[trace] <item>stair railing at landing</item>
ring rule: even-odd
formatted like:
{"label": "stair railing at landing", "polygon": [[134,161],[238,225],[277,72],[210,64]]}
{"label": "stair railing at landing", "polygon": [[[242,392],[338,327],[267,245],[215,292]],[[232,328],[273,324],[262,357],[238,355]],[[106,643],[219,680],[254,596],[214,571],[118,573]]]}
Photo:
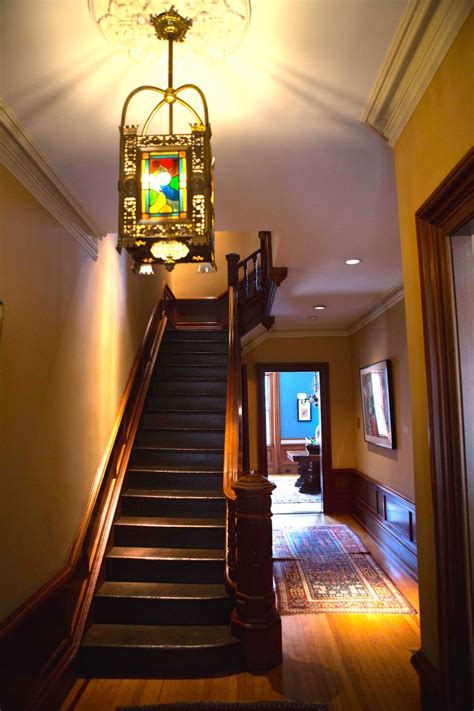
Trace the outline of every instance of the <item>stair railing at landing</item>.
{"label": "stair railing at landing", "polygon": [[[253,287],[258,294],[263,281],[261,277],[262,265],[262,254],[259,250],[241,263],[237,254],[226,255],[228,266],[228,318],[229,340],[223,486],[226,499],[226,580],[231,592],[235,595],[236,606],[232,615],[232,633],[242,640],[246,668],[253,671],[270,669],[282,662],[281,622],[276,608],[273,584],[272,555],[271,494],[275,487],[264,477],[253,471],[243,472],[242,408],[239,313],[240,299],[253,299],[249,292],[249,273],[253,274]],[[239,278],[239,271],[243,267],[245,275],[243,286]],[[251,273],[248,267],[249,260],[253,267]]]}

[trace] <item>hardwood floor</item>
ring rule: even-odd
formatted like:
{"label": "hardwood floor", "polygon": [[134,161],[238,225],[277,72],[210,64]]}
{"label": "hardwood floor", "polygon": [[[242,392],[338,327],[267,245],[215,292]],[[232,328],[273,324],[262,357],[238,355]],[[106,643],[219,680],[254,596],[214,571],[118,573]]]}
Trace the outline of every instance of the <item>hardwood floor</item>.
{"label": "hardwood floor", "polygon": [[[245,673],[200,679],[109,679],[77,680],[62,707],[62,711],[113,711],[117,705],[141,705],[205,700],[216,701],[290,700],[326,702],[330,711],[418,711],[419,707],[418,677],[410,663],[410,656],[420,645],[418,615],[344,614],[282,616],[284,664],[270,672],[262,674]],[[415,580],[361,528],[351,516],[299,515],[275,515],[274,527],[343,523],[350,525],[408,600],[418,610],[418,588]]]}

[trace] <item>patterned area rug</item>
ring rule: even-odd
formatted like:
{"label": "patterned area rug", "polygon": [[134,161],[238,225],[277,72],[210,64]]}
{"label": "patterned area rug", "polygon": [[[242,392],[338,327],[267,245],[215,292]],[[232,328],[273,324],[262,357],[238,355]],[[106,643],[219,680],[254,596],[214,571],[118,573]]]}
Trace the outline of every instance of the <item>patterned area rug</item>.
{"label": "patterned area rug", "polygon": [[275,484],[277,488],[272,493],[272,505],[286,504],[321,503],[321,494],[306,494],[300,493],[299,489],[294,486],[297,477],[293,476],[277,475],[279,476],[269,477],[270,481]]}
{"label": "patterned area rug", "polygon": [[274,531],[274,574],[280,614],[317,613],[360,613],[415,614],[415,610],[403,596],[365,548],[360,540],[346,525],[316,526],[305,528],[285,528]]}

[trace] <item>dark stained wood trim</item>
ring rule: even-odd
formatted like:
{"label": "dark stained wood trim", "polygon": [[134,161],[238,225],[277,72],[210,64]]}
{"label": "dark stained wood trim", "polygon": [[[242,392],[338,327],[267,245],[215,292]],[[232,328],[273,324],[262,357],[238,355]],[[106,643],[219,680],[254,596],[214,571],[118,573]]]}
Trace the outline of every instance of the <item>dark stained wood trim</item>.
{"label": "dark stained wood trim", "polygon": [[249,412],[248,403],[248,373],[247,364],[241,365],[242,385],[242,427],[243,471],[247,473],[250,469],[249,446],[249,421],[248,410]]}
{"label": "dark stained wood trim", "polygon": [[407,566],[413,576],[417,576],[416,514],[415,504],[409,499],[362,473],[353,469],[353,482],[354,486],[351,513],[358,521],[380,544],[386,548]]}
{"label": "dark stained wood trim", "polygon": [[329,514],[338,512],[334,479],[332,475],[331,429],[330,410],[329,365],[326,361],[320,363],[301,361],[303,362],[265,363],[256,363],[257,391],[257,431],[258,465],[260,473],[267,477],[265,425],[265,393],[264,376],[265,372],[298,371],[319,371],[320,377],[321,409],[320,418],[322,438],[321,454],[322,458],[322,487],[324,512]]}
{"label": "dark stained wood trim", "polygon": [[333,509],[332,513],[351,513],[354,493],[354,470],[351,468],[337,468],[332,470],[332,478],[334,482]]}
{"label": "dark stained wood trim", "polygon": [[419,676],[420,685],[421,707],[422,711],[446,711],[442,697],[442,687],[439,673],[427,658],[421,649],[412,655],[411,662]]}
{"label": "dark stained wood trim", "polygon": [[440,673],[443,708],[458,709],[472,709],[474,701],[472,695],[472,664],[474,651],[471,646],[470,625],[470,610],[472,593],[468,566],[469,552],[466,489],[466,474],[464,469],[462,406],[459,383],[457,337],[450,248],[450,236],[474,216],[474,149],[471,149],[418,211],[416,217],[420,271],[428,394],[428,414],[437,578]]}
{"label": "dark stained wood trim", "polygon": [[98,468],[86,507],[66,566],[6,619],[0,627],[0,708],[5,709],[50,709],[59,707],[61,698],[74,678],[74,663],[93,593],[94,584],[99,568],[136,429],[166,321],[161,300],[153,310],[140,348],[135,359],[102,460]]}

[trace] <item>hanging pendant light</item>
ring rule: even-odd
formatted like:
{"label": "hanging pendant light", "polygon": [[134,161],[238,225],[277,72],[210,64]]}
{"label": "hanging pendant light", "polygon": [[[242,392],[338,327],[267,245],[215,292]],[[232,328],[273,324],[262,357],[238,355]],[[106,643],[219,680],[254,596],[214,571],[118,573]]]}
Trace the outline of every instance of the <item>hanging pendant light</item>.
{"label": "hanging pendant light", "polygon": [[[120,203],[118,247],[127,249],[137,264],[162,263],[169,270],[173,269],[176,262],[214,262],[213,162],[210,143],[211,133],[206,99],[202,91],[194,84],[186,84],[174,89],[173,84],[173,47],[175,42],[183,42],[192,22],[171,8],[164,13],[149,16],[158,39],[168,41],[168,85],[166,89],[153,86],[142,86],[131,92],[124,104],[120,129],[120,178],[119,185]],[[127,125],[127,115],[131,101],[146,94],[160,97],[140,125]],[[192,118],[190,133],[174,133],[174,105],[182,107]],[[159,113],[168,110],[168,134],[150,134],[149,129]],[[183,98],[182,92],[192,93],[197,101],[192,104]]]}

